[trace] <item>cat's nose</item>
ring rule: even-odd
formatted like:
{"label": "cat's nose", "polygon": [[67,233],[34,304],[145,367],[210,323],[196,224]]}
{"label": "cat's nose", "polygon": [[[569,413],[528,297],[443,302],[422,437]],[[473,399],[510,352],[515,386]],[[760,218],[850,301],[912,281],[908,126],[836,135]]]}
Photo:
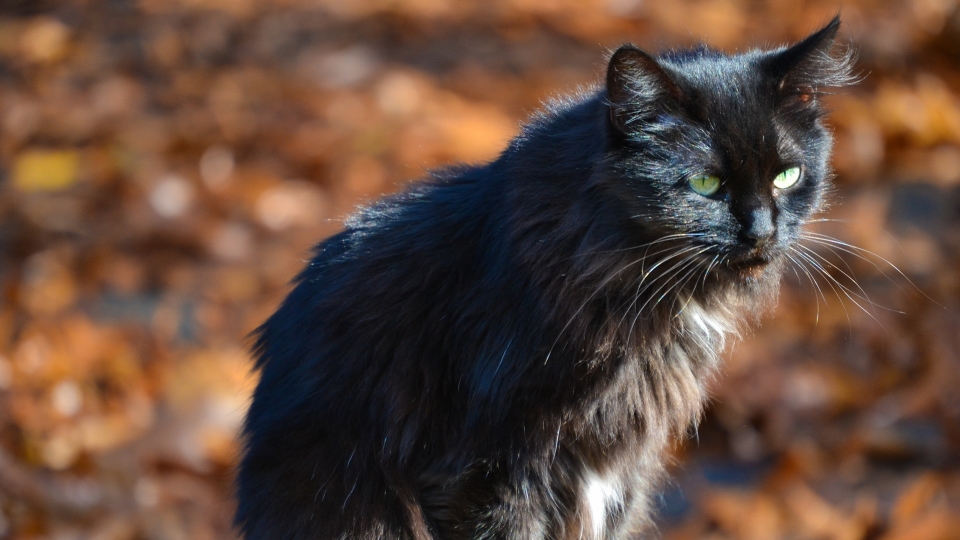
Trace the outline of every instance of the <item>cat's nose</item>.
{"label": "cat's nose", "polygon": [[766,208],[760,208],[751,212],[749,216],[749,222],[745,224],[742,234],[746,241],[754,247],[762,247],[773,237],[776,229],[773,220],[772,212]]}

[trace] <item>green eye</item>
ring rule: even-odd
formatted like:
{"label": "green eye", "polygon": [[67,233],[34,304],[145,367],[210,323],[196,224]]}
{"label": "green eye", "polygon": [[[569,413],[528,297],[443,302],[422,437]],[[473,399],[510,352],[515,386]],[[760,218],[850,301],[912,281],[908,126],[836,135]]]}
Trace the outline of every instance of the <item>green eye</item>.
{"label": "green eye", "polygon": [[709,175],[701,175],[692,177],[688,181],[690,186],[693,191],[702,196],[708,196],[712,195],[718,191],[720,187],[720,180],[718,177]]}
{"label": "green eye", "polygon": [[773,181],[774,186],[779,189],[786,189],[794,185],[799,181],[801,174],[801,169],[798,167],[792,167],[785,170],[775,177]]}

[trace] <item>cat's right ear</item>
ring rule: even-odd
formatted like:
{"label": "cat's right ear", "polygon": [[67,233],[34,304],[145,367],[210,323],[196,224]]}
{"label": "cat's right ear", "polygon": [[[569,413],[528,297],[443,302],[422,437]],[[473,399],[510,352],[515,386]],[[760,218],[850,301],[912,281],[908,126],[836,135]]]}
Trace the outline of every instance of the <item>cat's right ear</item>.
{"label": "cat's right ear", "polygon": [[682,99],[682,92],[664,68],[651,56],[632,45],[623,45],[614,52],[608,64],[606,87],[611,123],[624,134],[630,130],[630,124],[637,122],[659,105],[666,99],[678,102]]}

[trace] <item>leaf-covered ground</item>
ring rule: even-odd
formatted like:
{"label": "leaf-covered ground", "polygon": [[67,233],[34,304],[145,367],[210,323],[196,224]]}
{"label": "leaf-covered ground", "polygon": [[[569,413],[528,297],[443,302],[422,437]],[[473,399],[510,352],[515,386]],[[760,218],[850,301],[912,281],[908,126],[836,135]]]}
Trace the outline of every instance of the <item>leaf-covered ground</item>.
{"label": "leaf-covered ground", "polygon": [[[0,3],[0,538],[129,540],[230,538],[232,469],[238,454],[236,433],[254,383],[245,337],[276,305],[315,242],[337,230],[354,207],[419,177],[425,169],[459,161],[477,162],[493,158],[542,101],[598,82],[608,50],[627,40],[652,50],[704,42],[728,51],[798,39],[839,12],[840,3],[822,1],[654,0],[8,0]],[[845,0],[843,37],[857,47],[863,83],[829,99],[837,138],[835,203],[812,230],[854,245],[809,242],[809,256],[834,282],[809,265],[788,274],[779,307],[757,333],[732,350],[704,423],[677,451],[674,480],[662,495],[660,526],[666,539],[837,539],[931,540],[960,538],[960,75],[960,8],[956,0]]]}

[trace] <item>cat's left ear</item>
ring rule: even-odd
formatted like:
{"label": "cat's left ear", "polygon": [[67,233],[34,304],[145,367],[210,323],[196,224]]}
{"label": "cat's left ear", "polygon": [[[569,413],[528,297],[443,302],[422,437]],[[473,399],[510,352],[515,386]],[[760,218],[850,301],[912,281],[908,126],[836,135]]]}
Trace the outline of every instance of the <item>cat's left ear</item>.
{"label": "cat's left ear", "polygon": [[851,50],[834,51],[837,33],[840,26],[840,17],[836,16],[824,27],[793,46],[771,53],[762,60],[763,67],[778,83],[778,90],[786,94],[795,95],[805,102],[816,96],[820,88],[845,86],[855,82],[851,72],[853,61],[853,55]]}

